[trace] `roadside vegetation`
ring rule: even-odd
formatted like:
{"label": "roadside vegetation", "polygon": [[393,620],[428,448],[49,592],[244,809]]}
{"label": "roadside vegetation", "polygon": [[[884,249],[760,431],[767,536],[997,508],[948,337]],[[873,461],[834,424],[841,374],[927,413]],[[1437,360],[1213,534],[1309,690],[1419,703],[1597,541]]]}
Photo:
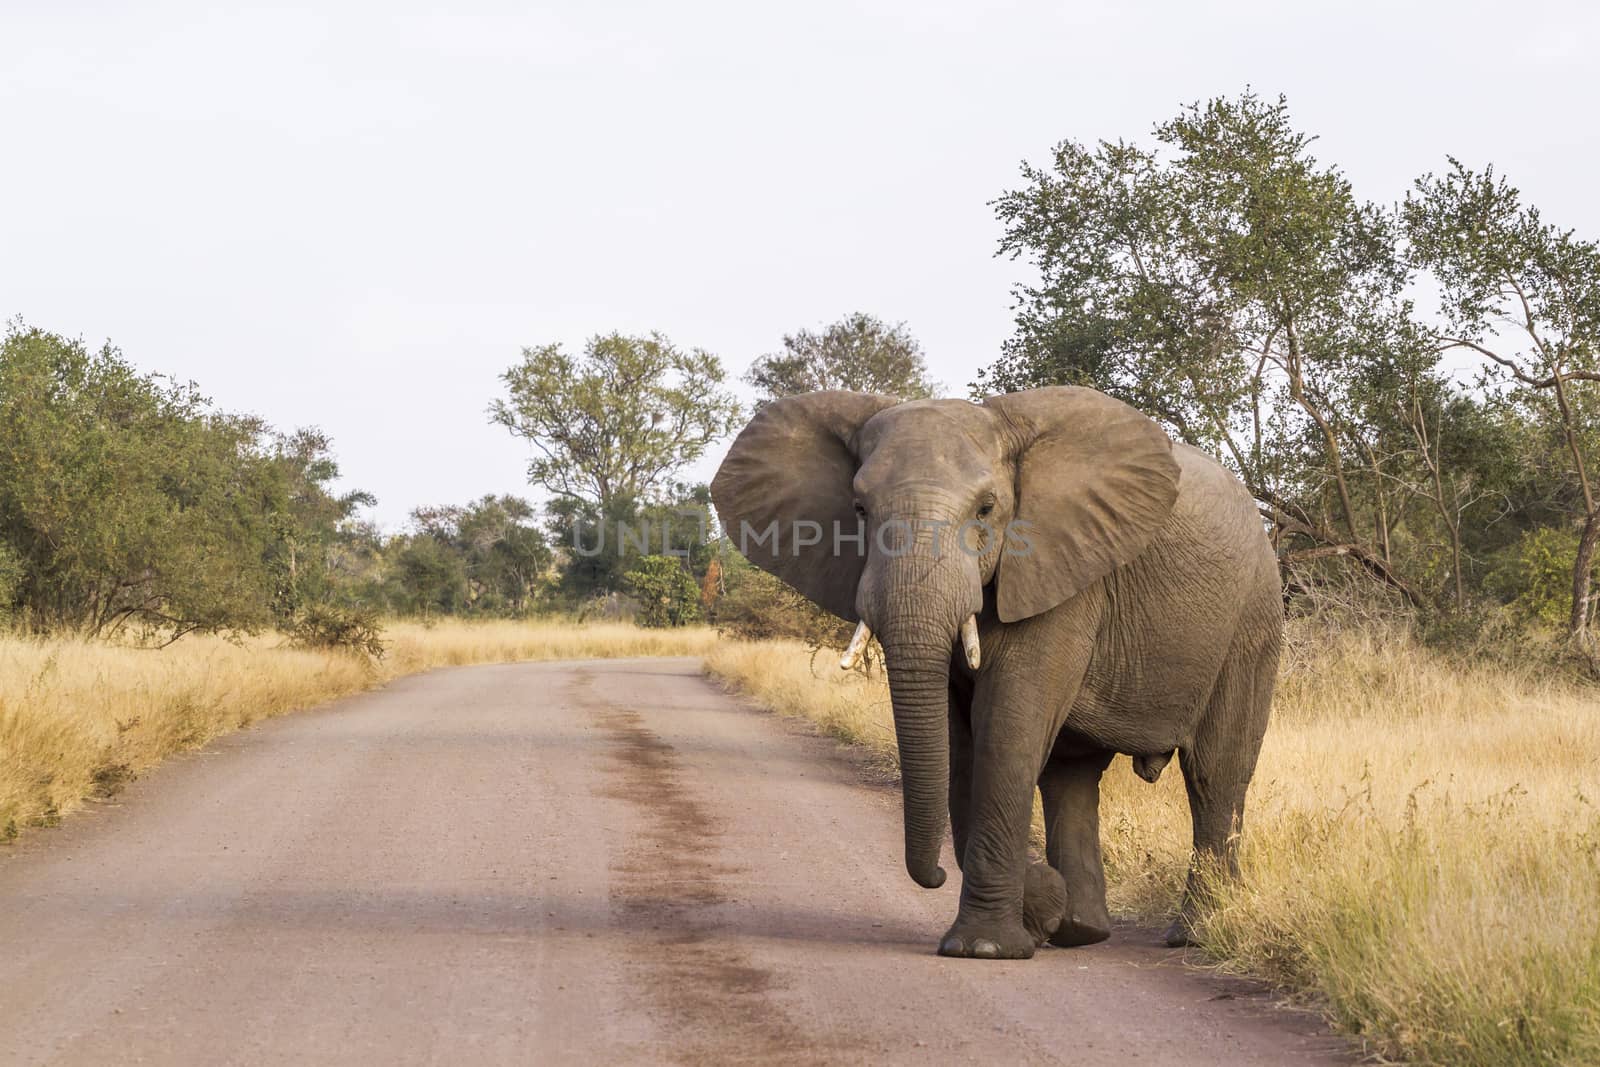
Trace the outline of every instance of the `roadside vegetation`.
{"label": "roadside vegetation", "polygon": [[[1203,958],[1220,968],[1265,979],[1326,1011],[1338,1029],[1361,1040],[1368,1051],[1406,1062],[1470,1065],[1588,1063],[1600,1060],[1600,701],[1583,683],[1492,665],[1472,665],[1423,646],[1402,629],[1344,629],[1301,619],[1291,626],[1274,712],[1242,829],[1242,880],[1215,883],[1216,902],[1202,928]],[[887,685],[882,673],[840,672],[834,657],[796,640],[720,643],[705,658],[708,674],[766,707],[813,721],[842,742],[865,745],[891,770],[896,753]],[[1176,764],[1153,786],[1136,777],[1127,758],[1118,756],[1104,778],[1101,809],[1110,902],[1115,916],[1164,927],[1178,902],[1189,861],[1190,815]]]}
{"label": "roadside vegetation", "polygon": [[1592,475],[1600,456],[1600,248],[1546,218],[1501,173],[1450,159],[1386,203],[1362,198],[1336,166],[1313,155],[1314,137],[1294,128],[1286,103],[1247,94],[1186,107],[1141,142],[1059,143],[1044,165],[1023,164],[1020,185],[994,201],[1005,253],[1029,263],[1028,280],[1016,285],[1016,330],[998,359],[980,372],[974,393],[1059,384],[1089,385],[1117,396],[1162,422],[1173,436],[1223,459],[1252,491],[1277,549],[1289,598],[1315,603],[1351,576],[1388,590],[1399,608],[1425,617],[1433,635],[1464,640],[1500,623],[1558,625],[1578,654],[1592,651],[1593,574],[1600,521]]}

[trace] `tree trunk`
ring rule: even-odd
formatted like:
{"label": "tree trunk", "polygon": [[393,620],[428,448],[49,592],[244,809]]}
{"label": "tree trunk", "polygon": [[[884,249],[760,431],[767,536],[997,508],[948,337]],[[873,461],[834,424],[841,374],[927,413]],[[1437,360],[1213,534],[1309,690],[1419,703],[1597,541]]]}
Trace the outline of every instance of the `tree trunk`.
{"label": "tree trunk", "polygon": [[1572,603],[1569,625],[1569,640],[1576,645],[1585,646],[1589,619],[1589,607],[1593,559],[1597,541],[1600,541],[1600,510],[1588,513],[1581,533],[1573,572]]}

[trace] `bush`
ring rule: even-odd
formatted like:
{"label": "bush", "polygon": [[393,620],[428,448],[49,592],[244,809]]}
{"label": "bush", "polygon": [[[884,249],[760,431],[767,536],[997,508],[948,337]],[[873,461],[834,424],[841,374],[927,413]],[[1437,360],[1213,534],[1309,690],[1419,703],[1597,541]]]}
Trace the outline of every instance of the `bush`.
{"label": "bush", "polygon": [[1509,606],[1520,619],[1552,627],[1565,626],[1572,603],[1573,571],[1577,557],[1578,535],[1575,530],[1541,526],[1525,532],[1517,542],[1501,552],[1485,583],[1487,590]]}
{"label": "bush", "polygon": [[12,612],[26,577],[26,561],[8,545],[0,541],[0,620],[6,619]]}
{"label": "bush", "polygon": [[825,647],[844,648],[852,631],[851,625],[820,608],[782,580],[741,560],[738,565],[730,565],[726,579],[727,591],[717,602],[716,624],[720,633],[744,640],[792,639],[804,642],[814,650]]}
{"label": "bush", "polygon": [[110,345],[91,352],[83,343],[13,322],[0,335],[0,572],[0,609],[11,609],[35,631],[79,631],[87,635],[131,634],[150,643],[171,643],[189,632],[251,633],[293,617],[301,601],[325,600],[328,553],[342,522],[371,497],[358,491],[335,496],[329,486],[338,475],[327,438],[313,429],[279,436],[256,417],[220,411],[191,384],[140,372]]}
{"label": "bush", "polygon": [[368,609],[335,607],[330,605],[314,605],[303,609],[292,619],[287,631],[291,644],[301,648],[351,651],[381,660],[387,649],[381,638],[381,626],[375,612]]}
{"label": "bush", "polygon": [[640,625],[653,628],[676,627],[700,621],[700,588],[692,576],[676,558],[654,555],[639,558],[634,568],[624,575],[625,582],[640,604],[638,619]]}

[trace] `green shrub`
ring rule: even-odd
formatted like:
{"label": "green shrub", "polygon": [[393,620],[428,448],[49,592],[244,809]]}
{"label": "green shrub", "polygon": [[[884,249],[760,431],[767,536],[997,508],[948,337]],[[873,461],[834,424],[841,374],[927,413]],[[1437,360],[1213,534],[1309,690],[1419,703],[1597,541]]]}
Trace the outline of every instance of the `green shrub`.
{"label": "green shrub", "polygon": [[6,543],[0,541],[0,621],[7,619],[13,611],[26,577],[26,561]]}
{"label": "green shrub", "polygon": [[1508,606],[1519,619],[1552,627],[1563,627],[1568,619],[1572,602],[1573,570],[1577,556],[1578,536],[1576,530],[1553,527],[1542,527],[1525,532],[1516,543],[1503,550],[1485,581],[1486,589]]}
{"label": "green shrub", "polygon": [[700,621],[700,589],[693,577],[677,558],[653,555],[640,557],[633,568],[623,575],[627,586],[640,605],[637,620],[640,625],[653,628],[677,627]]}
{"label": "green shrub", "polygon": [[381,638],[381,626],[375,612],[368,609],[339,607],[328,605],[313,605],[303,609],[295,615],[287,630],[291,643],[300,648],[341,650],[355,652],[380,660],[387,649]]}
{"label": "green shrub", "polygon": [[816,605],[780,579],[741,560],[729,566],[725,580],[726,592],[717,602],[716,624],[720,633],[745,640],[791,639],[803,641],[814,650],[823,647],[843,648],[849,640],[852,626]]}

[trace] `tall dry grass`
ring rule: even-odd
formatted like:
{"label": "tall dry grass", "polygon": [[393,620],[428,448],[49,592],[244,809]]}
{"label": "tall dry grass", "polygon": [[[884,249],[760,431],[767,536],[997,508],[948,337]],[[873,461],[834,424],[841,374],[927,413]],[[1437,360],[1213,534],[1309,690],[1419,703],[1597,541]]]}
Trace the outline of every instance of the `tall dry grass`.
{"label": "tall dry grass", "polygon": [[[1600,1063],[1600,699],[1567,683],[1453,663],[1396,633],[1328,635],[1294,629],[1243,829],[1241,881],[1216,886],[1216,904],[1200,929],[1210,958],[1222,968],[1263,977],[1321,1004],[1337,1026],[1382,1056],[1425,1063],[1477,1065]],[[1177,902],[1189,858],[1189,818],[1176,765],[1155,785],[1145,784],[1120,757],[1107,773],[1103,789],[1102,830],[1113,911],[1152,924],[1167,920]],[[706,658],[709,672],[775,710],[818,719],[827,731],[893,758],[893,730],[884,681],[844,674],[796,644],[717,645]]]}
{"label": "tall dry grass", "polygon": [[287,648],[279,638],[255,638],[236,644],[217,638],[189,637],[163,650],[145,650],[72,639],[39,639],[0,635],[0,841],[31,826],[51,823],[93,795],[110,795],[125,781],[168,756],[255,721],[366,690],[400,676],[442,666],[523,660],[704,654],[716,640],[710,629],[646,630],[623,624],[582,625],[553,619],[535,622],[443,622],[429,626],[402,621],[386,628],[389,653],[378,663],[339,653]]}

